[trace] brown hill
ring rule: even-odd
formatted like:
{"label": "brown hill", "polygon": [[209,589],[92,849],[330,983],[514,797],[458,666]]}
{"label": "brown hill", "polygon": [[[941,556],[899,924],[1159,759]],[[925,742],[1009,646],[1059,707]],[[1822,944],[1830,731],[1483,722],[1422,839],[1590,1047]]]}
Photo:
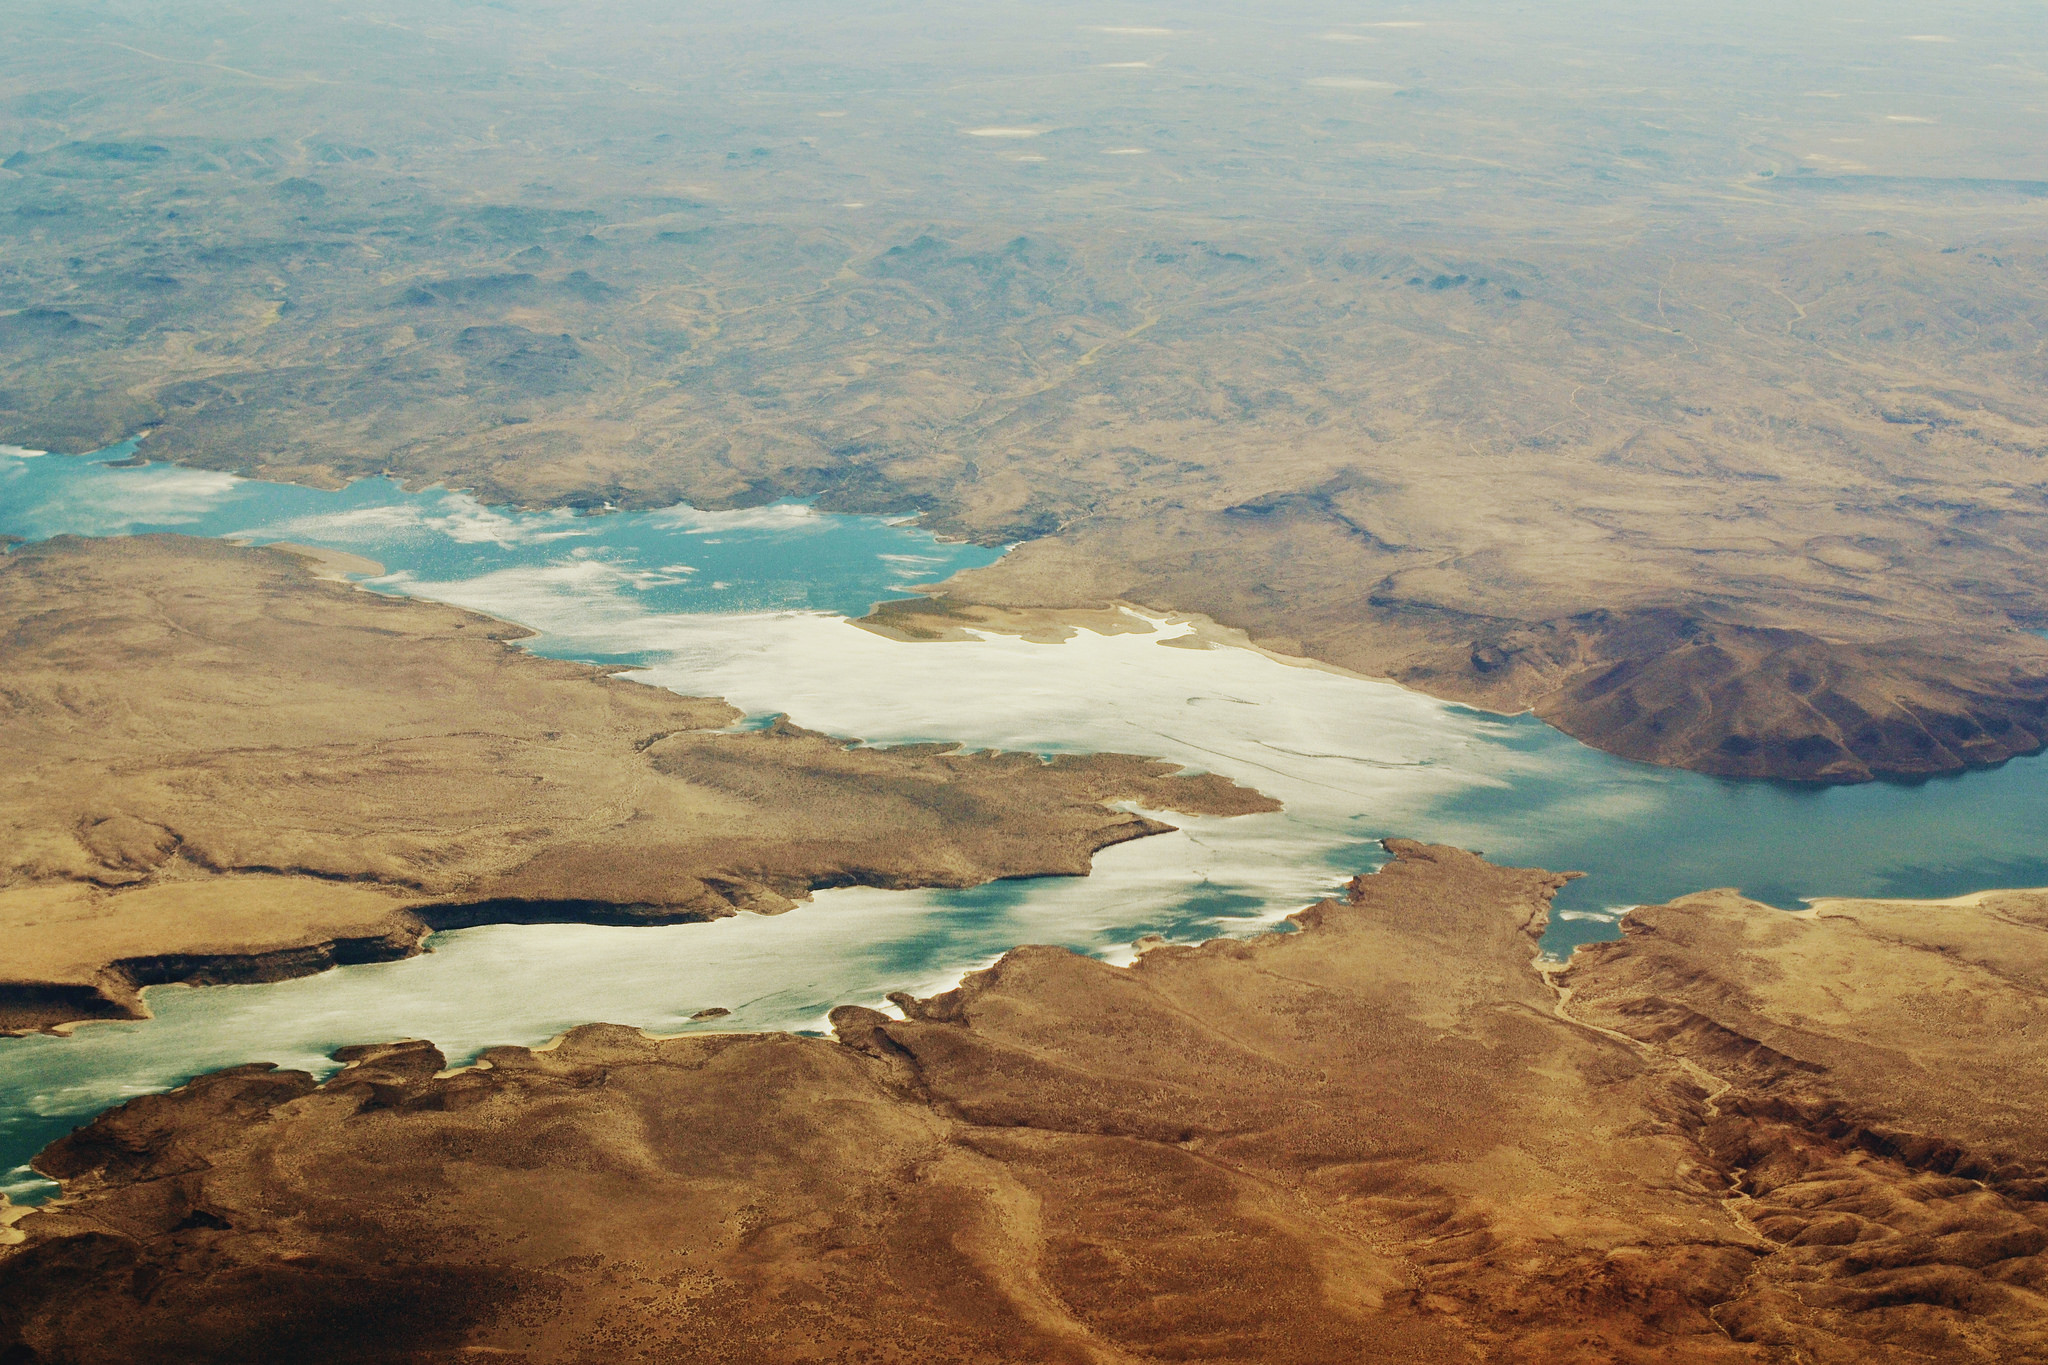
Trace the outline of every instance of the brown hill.
{"label": "brown hill", "polygon": [[[1983,901],[1942,916],[1877,907],[1802,918],[1714,896],[1644,913],[1628,939],[1573,967],[1564,999],[1531,966],[1555,875],[1495,868],[1456,851],[1396,843],[1390,867],[1296,917],[1298,932],[1149,953],[1125,970],[1049,948],[1020,949],[947,995],[901,1002],[905,1020],[854,1007],[835,1012],[839,1043],[780,1035],[658,1039],[594,1024],[543,1050],[501,1048],[454,1075],[425,1042],[353,1048],[332,1080],[244,1068],[128,1104],[43,1154],[67,1199],[19,1222],[20,1247],[0,1265],[0,1337],[22,1362],[245,1359],[812,1360],[1624,1361],[2006,1362],[2048,1353],[2048,1164],[2038,1056],[2002,1044],[2041,1026],[2043,896]],[[1942,958],[1927,948],[1975,940],[1993,945]]]}

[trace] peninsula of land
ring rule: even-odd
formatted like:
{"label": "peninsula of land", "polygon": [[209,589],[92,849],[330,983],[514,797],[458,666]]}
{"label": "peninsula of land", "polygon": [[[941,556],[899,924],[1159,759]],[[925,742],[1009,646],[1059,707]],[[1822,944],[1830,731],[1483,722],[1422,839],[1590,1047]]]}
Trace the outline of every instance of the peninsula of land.
{"label": "peninsula of land", "polygon": [[1097,849],[1169,828],[1114,804],[1216,815],[1278,809],[1276,802],[1222,779],[1135,757],[968,753],[944,744],[873,749],[780,723],[736,733],[737,710],[516,649],[524,629],[444,605],[365,592],[335,580],[333,556],[173,536],[62,538],[0,556],[0,1031],[138,1014],[143,985],[266,979],[414,953],[431,930],[491,922],[655,923],[784,910],[816,889],[846,885],[960,887],[1002,877],[1085,873]]}
{"label": "peninsula of land", "polygon": [[18,1220],[0,1268],[0,1349],[25,1362],[402,1359],[1113,1362],[1768,1362],[1875,1365],[2036,1360],[2048,1349],[2048,892],[2001,893],[1934,906],[1835,901],[1795,916],[1718,892],[1635,912],[1621,941],[1582,951],[1556,982],[1537,969],[1534,942],[1562,876],[1495,867],[1457,850],[1392,842],[1393,863],[1293,918],[1296,932],[1152,950],[1124,969],[1053,948],[1019,948],[946,995],[834,1012],[837,1042],[787,1035],[652,1037],[592,1024],[543,1049],[499,1048],[456,1073],[423,1041],[348,1048],[331,1080],[249,1066],[123,1105],[39,1157],[65,1197]]}

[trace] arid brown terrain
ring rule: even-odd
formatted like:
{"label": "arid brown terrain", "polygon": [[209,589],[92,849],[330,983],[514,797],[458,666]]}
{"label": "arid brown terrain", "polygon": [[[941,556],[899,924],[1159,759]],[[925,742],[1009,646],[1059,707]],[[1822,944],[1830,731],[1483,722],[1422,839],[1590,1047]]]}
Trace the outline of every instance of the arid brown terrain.
{"label": "arid brown terrain", "polygon": [[[2048,34],[2039,0],[1670,6],[1325,0],[732,5],[664,0],[9,0],[0,47],[0,450],[96,451],[331,488],[374,474],[536,509],[749,508],[788,498],[895,516],[1008,553],[938,584],[911,577],[861,624],[903,642],[1130,628],[1125,607],[1193,618],[1195,635],[1544,721],[1617,755],[1726,777],[1848,783],[1954,774],[2048,750]],[[1628,911],[1620,940],[1538,957],[1562,873],[1398,839],[1384,868],[1256,938],[1140,947],[1131,966],[1025,945],[938,995],[840,1004],[833,1033],[715,1033],[752,1017],[736,989],[671,1037],[587,1022],[545,1046],[492,1048],[316,1002],[289,1022],[340,1070],[198,1069],[273,1056],[254,1014],[142,1022],[148,985],[269,980],[420,953],[437,930],[510,923],[668,924],[784,910],[827,887],[945,887],[1088,870],[1098,850],[1168,830],[1155,815],[1274,812],[1260,792],[1144,757],[872,747],[521,649],[523,626],[349,583],[377,566],[326,550],[165,536],[25,542],[45,458],[0,463],[0,1139],[0,1365],[390,1361],[1335,1365],[2048,1365],[2048,889],[1774,909],[1721,889]],[[1584,791],[1535,786],[1537,731],[1475,722],[1503,752],[1439,804],[1455,829],[1612,827],[1616,855],[1671,873],[1629,823],[1667,772]],[[2013,787],[1918,791],[1941,876],[2037,881],[1963,833]],[[1169,933],[1229,906],[1299,906],[1213,871],[1225,853],[1191,838]],[[1793,843],[1739,784],[1694,783],[1746,839],[1751,869]],[[1843,860],[1885,842],[1856,816],[1900,791],[1770,793],[1841,818]],[[628,1017],[606,978],[524,960],[577,994],[570,1020]],[[1311,716],[1285,754],[1403,781],[1398,763],[1320,743]],[[1295,869],[1342,867],[1389,811],[1354,809],[1336,865],[1274,845]],[[1604,932],[1622,908],[1559,910]],[[774,544],[762,576],[806,571]]]}
{"label": "arid brown terrain", "polygon": [[1277,808],[1257,793],[1145,759],[960,752],[946,745],[869,749],[778,723],[762,731],[725,733],[740,714],[719,700],[689,698],[511,647],[523,629],[443,605],[379,595],[321,578],[321,558],[169,535],[112,540],[63,539],[17,549],[0,560],[0,1030],[137,1012],[139,985],[265,978],[414,953],[430,930],[492,921],[656,922],[785,909],[817,887],[964,886],[1006,876],[1085,873],[1094,850],[1168,827],[1107,803],[1224,814]]}
{"label": "arid brown terrain", "polygon": [[1844,12],[1741,5],[1660,23],[1590,7],[1461,4],[1383,21],[1341,5],[1189,5],[1129,23],[1060,3],[930,23],[924,11],[790,4],[770,22],[736,12],[522,0],[399,16],[371,3],[95,8],[38,0],[11,11],[0,172],[0,440],[78,452],[148,430],[151,456],[322,484],[384,470],[532,505],[750,504],[797,494],[843,510],[920,510],[940,530],[1024,548],[949,588],[956,603],[1057,607],[1119,599],[1207,614],[1270,645],[1489,707],[1526,708],[1612,752],[1721,774],[1840,781],[1943,772],[2039,750],[2048,730],[2048,428],[2048,188],[2039,13],[2013,0],[1928,16],[1897,3]]}
{"label": "arid brown terrain", "polygon": [[1679,1057],[1711,1086],[1710,1119],[1700,1131],[1704,1164],[1730,1181],[1732,1211],[1769,1247],[1714,1316],[1736,1339],[1760,1343],[1785,1360],[2048,1361],[2048,1015],[2048,890],[1988,892],[1940,902],[1823,901],[1794,916],[1719,891],[1631,912],[1622,941],[1583,948],[1566,976],[1571,1016],[1637,1040],[1651,1053]]}
{"label": "arid brown terrain", "polygon": [[944,996],[900,1000],[903,1020],[858,1007],[835,1011],[837,1043],[780,1034],[660,1039],[593,1024],[544,1049],[501,1048],[452,1075],[427,1042],[356,1047],[330,1081],[246,1067],[124,1105],[42,1155],[67,1197],[20,1220],[0,1274],[0,1346],[17,1362],[305,1359],[1140,1361],[2016,1362],[2048,1359],[2048,1116],[2039,1036],[2048,1004],[2048,894],[2016,892],[1933,907],[1835,903],[1796,917],[1717,893],[1637,913],[1626,939],[1579,958],[1562,994],[1534,968],[1534,943],[1559,876],[1496,868],[1457,850],[1393,843],[1394,863],[1296,918],[1297,932],[1150,952],[1126,970],[1051,948],[1021,948]]}

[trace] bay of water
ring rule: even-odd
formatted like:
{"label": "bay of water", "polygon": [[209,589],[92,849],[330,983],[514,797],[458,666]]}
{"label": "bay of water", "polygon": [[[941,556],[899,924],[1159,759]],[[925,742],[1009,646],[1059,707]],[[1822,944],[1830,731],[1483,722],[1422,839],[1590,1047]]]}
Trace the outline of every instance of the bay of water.
{"label": "bay of water", "polygon": [[[0,448],[0,532],[36,541],[60,534],[107,536],[159,531],[305,543],[346,550],[384,563],[395,571],[367,585],[382,591],[407,592],[413,579],[467,579],[542,563],[598,592],[628,592],[648,610],[669,613],[747,613],[793,610],[860,616],[881,600],[905,596],[909,586],[994,562],[1001,550],[941,540],[916,528],[879,517],[819,515],[800,503],[784,502],[740,512],[702,513],[687,507],[593,516],[570,511],[516,512],[487,507],[467,493],[436,488],[409,494],[389,478],[362,479],[337,492],[257,481],[166,464],[115,467],[135,455],[140,443],[131,441],[87,457],[47,456]],[[631,661],[615,652],[605,662]]]}
{"label": "bay of water", "polygon": [[[997,556],[882,519],[826,516],[794,503],[728,514],[677,510],[597,516],[503,511],[446,489],[409,493],[382,479],[330,493],[166,466],[109,468],[124,446],[89,458],[0,452],[0,532],[28,538],[166,530],[322,545],[375,558],[391,571],[364,586],[460,603],[539,629],[538,652],[639,666],[644,680],[873,743],[939,739],[1040,752],[1115,750],[1155,755],[1223,773],[1282,799],[1284,812],[1229,820],[1168,817],[1178,832],[1105,851],[1089,878],[1015,880],[963,892],[830,891],[785,916],[667,927],[494,926],[436,936],[428,956],[269,985],[151,989],[152,1021],[86,1026],[73,1036],[0,1040],[0,1172],[104,1106],[225,1065],[262,1060],[324,1072],[337,1045],[401,1037],[432,1037],[457,1062],[492,1044],[539,1042],[592,1019],[676,1032],[707,1005],[735,1011],[709,1028],[819,1028],[831,1006],[942,988],[1020,942],[1053,942],[1123,961],[1141,934],[1181,941],[1259,930],[1378,863],[1386,834],[1458,843],[1501,861],[1588,872],[1560,895],[1546,951],[1613,934],[1622,909],[1725,884],[1785,908],[1816,895],[1946,896],[1986,887],[2048,885],[2048,762],[2033,758],[1954,778],[1842,788],[1730,782],[1629,762],[1589,749],[1530,717],[1494,717],[1372,681],[1229,648],[1193,648],[1188,622],[1158,619],[1146,631],[1035,644],[1008,637],[905,645],[850,625],[875,602]],[[19,1169],[1,1181],[26,1198],[47,1187]]]}

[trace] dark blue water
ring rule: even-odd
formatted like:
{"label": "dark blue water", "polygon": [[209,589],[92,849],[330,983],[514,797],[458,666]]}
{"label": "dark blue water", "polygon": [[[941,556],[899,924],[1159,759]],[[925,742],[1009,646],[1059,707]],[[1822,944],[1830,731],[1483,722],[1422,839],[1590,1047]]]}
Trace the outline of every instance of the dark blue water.
{"label": "dark blue water", "polygon": [[[1543,941],[1552,955],[1565,956],[1576,944],[1615,936],[1612,923],[1563,917],[1626,905],[1659,903],[1697,890],[1732,885],[1751,898],[1789,910],[1820,896],[1939,899],[1993,887],[2048,887],[2048,759],[2016,759],[1995,768],[1907,783],[1879,782],[1847,787],[1729,780],[1674,773],[1658,808],[1637,821],[1558,821],[1529,829],[1528,790],[1473,789],[1448,799],[1441,814],[1469,830],[1495,829],[1497,837],[1474,845],[1507,861],[1591,872],[1558,894],[1559,916]],[[1537,752],[1579,745],[1546,726],[1511,739]]]}

